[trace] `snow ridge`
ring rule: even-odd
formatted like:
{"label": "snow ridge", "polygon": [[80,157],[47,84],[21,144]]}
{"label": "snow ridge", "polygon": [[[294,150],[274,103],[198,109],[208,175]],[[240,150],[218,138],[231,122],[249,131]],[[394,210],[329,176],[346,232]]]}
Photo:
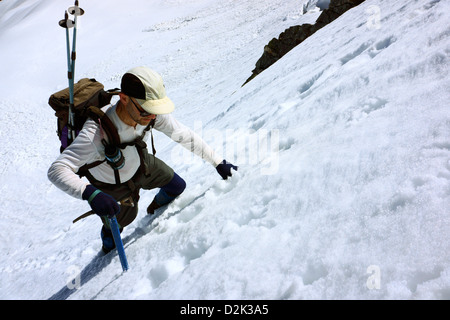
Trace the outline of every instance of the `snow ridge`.
{"label": "snow ridge", "polygon": [[[167,94],[176,104],[175,116],[198,133],[225,158],[240,168],[227,182],[220,179],[214,168],[185,152],[163,135],[154,134],[158,156],[172,166],[187,182],[187,190],[166,209],[152,218],[144,211],[156,191],[142,192],[138,218],[122,233],[130,269],[123,274],[117,254],[100,256],[100,221],[94,215],[72,225],[72,219],[89,209],[88,203],[74,199],[56,189],[46,178],[47,169],[59,152],[54,115],[47,103],[49,95],[67,86],[64,31],[56,25],[71,2],[44,0],[32,7],[19,0],[0,1],[0,71],[1,194],[0,247],[3,257],[0,263],[0,299],[268,299],[450,299],[449,226],[450,189],[449,34],[450,2],[441,0],[407,1],[367,0],[311,36],[242,88],[266,42],[290,26],[314,22],[319,12],[303,12],[303,5],[312,1],[283,0],[243,1],[182,0],[162,1],[131,0],[125,4],[116,0],[79,3],[84,10],[77,42],[77,77],[94,77],[108,88],[118,87],[122,73],[134,66],[146,65],[160,72],[165,80]],[[114,41],[101,41],[113,33]]]}

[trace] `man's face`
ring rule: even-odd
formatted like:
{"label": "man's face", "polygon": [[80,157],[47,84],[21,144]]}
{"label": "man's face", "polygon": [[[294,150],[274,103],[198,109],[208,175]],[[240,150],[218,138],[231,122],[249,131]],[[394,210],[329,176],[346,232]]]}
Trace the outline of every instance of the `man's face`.
{"label": "man's face", "polygon": [[156,118],[156,115],[146,112],[134,98],[130,97],[129,96],[128,112],[133,120],[137,123],[144,126],[147,126],[150,122],[151,121]]}

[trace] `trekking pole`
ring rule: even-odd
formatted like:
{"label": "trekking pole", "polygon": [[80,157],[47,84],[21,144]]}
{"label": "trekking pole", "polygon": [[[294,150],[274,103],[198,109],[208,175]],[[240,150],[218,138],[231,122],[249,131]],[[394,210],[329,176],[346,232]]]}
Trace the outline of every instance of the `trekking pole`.
{"label": "trekking pole", "polygon": [[72,60],[71,69],[72,77],[70,78],[72,82],[72,86],[73,86],[75,70],[76,51],[76,47],[77,27],[77,17],[82,15],[84,14],[84,10],[77,5],[79,4],[78,0],[76,0],[74,6],[69,8],[68,10],[70,14],[74,16],[74,21],[73,19],[74,24],[72,49],[71,60]]}
{"label": "trekking pole", "polygon": [[70,44],[69,29],[75,26],[74,21],[70,20],[66,10],[64,19],[59,21],[60,26],[66,29],[66,36],[67,58],[68,71],[69,91],[69,105],[68,128],[68,145],[72,142],[74,137],[73,128],[73,111],[72,113],[74,103],[73,98],[73,81],[72,65],[70,55]]}
{"label": "trekking pole", "polygon": [[[66,29],[66,43],[67,49],[68,71],[69,93],[69,105],[68,128],[68,144],[70,144],[74,139],[76,135],[74,127],[74,112],[73,114],[74,106],[74,81],[75,71],[76,49],[77,18],[79,16],[84,15],[84,10],[78,6],[78,0],[76,0],[75,5],[71,7],[66,11],[65,15],[65,19],[58,22],[60,26]],[[74,28],[73,32],[72,47],[72,53],[70,49],[69,30],[70,28]],[[68,12],[74,16],[74,20],[70,20],[68,17]]]}
{"label": "trekking pole", "polygon": [[71,70],[70,51],[69,31],[69,28],[73,27],[74,23],[73,21],[68,19],[68,14],[66,10],[65,14],[65,18],[64,19],[59,21],[59,25],[64,28],[66,29],[66,39],[67,55],[67,59],[68,71],[70,74]]}
{"label": "trekking pole", "polygon": [[69,143],[72,142],[76,135],[74,127],[75,123],[74,122],[74,112],[73,114],[74,106],[74,89],[73,91],[74,83],[75,71],[76,49],[77,25],[77,17],[84,14],[84,11],[81,7],[80,9],[78,0],[75,0],[74,6],[70,7],[68,10],[70,14],[74,16],[73,25],[74,28],[73,33],[72,45],[71,62],[71,69],[69,73],[69,87],[71,88],[70,93],[69,116],[69,128],[71,133],[68,135]]}
{"label": "trekking pole", "polygon": [[113,235],[114,241],[116,246],[123,271],[127,271],[129,267],[128,268],[128,264],[124,249],[122,240],[120,234],[118,223],[116,217],[114,216],[113,218],[109,218],[110,226]]}

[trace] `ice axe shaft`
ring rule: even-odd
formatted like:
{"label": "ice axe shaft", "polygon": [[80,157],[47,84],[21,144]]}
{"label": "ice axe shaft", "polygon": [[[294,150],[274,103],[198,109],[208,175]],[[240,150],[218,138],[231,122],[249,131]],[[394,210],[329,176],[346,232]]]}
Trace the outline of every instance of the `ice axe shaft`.
{"label": "ice axe shaft", "polygon": [[114,240],[119,257],[122,267],[123,271],[127,271],[129,268],[127,258],[125,254],[125,253],[122,240],[120,234],[119,226],[116,217],[114,216],[113,218],[109,218],[110,227],[113,235]]}

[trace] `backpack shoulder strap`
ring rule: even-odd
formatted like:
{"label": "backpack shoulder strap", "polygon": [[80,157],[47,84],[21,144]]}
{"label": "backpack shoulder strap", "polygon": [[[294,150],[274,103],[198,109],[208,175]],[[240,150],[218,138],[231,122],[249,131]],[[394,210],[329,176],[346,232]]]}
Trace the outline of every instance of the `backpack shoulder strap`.
{"label": "backpack shoulder strap", "polygon": [[154,126],[155,122],[154,118],[145,128],[143,132],[140,137],[136,138],[134,141],[126,143],[122,143],[118,145],[120,147],[119,148],[123,149],[127,147],[128,146],[137,146],[141,148],[146,148],[147,144],[142,140],[150,129],[152,146],[153,156],[154,154],[155,156],[156,152],[154,145],[153,134],[151,130]]}
{"label": "backpack shoulder strap", "polygon": [[[109,143],[121,149],[123,149],[129,146],[134,146],[137,148],[141,162],[141,166],[143,169],[143,164],[144,158],[142,153],[142,149],[146,148],[147,146],[143,139],[147,131],[151,131],[151,138],[153,155],[155,155],[156,151],[154,146],[153,135],[151,130],[155,123],[155,119],[152,120],[143,131],[142,135],[132,142],[126,143],[120,143],[120,138],[117,129],[105,112],[97,107],[93,106],[88,108],[87,109],[87,115],[102,127],[103,131],[105,132],[109,139]],[[80,175],[85,176],[89,175],[88,170],[106,161],[106,159],[102,161],[97,161],[91,164],[87,164],[80,168],[79,173]],[[117,185],[120,183],[120,178],[116,175],[118,173],[115,169],[115,175]]]}
{"label": "backpack shoulder strap", "polygon": [[102,129],[103,129],[108,137],[109,141],[112,145],[119,146],[120,144],[120,139],[119,135],[115,126],[106,114],[99,108],[92,106],[88,108],[87,107],[87,112],[88,116],[101,125]]}
{"label": "backpack shoulder strap", "polygon": [[147,127],[146,129],[147,131],[150,130],[151,136],[152,150],[154,157],[156,154],[156,150],[154,145],[154,141],[152,129],[153,129],[155,122],[156,119],[153,119]]}
{"label": "backpack shoulder strap", "polygon": [[[96,119],[103,130],[106,134],[108,138],[108,144],[103,138],[102,141],[105,147],[105,155],[106,153],[107,146],[114,146],[113,149],[114,151],[120,144],[120,137],[118,133],[117,129],[110,119],[101,109],[94,107],[89,107],[88,110],[91,118]],[[107,161],[111,166],[113,168],[116,184],[120,184],[121,182],[118,168],[116,167],[116,163],[114,163]]]}
{"label": "backpack shoulder strap", "polygon": [[[108,116],[99,108],[95,106],[91,106],[86,109],[86,115],[100,125],[102,129],[106,134],[111,145],[118,146],[120,145],[120,138],[117,129]],[[89,176],[88,170],[92,168],[97,166],[106,161],[106,157],[104,160],[100,160],[89,164],[86,164],[80,168],[78,174],[81,176]],[[115,170],[116,183],[120,184],[120,180],[117,174],[119,173]]]}

